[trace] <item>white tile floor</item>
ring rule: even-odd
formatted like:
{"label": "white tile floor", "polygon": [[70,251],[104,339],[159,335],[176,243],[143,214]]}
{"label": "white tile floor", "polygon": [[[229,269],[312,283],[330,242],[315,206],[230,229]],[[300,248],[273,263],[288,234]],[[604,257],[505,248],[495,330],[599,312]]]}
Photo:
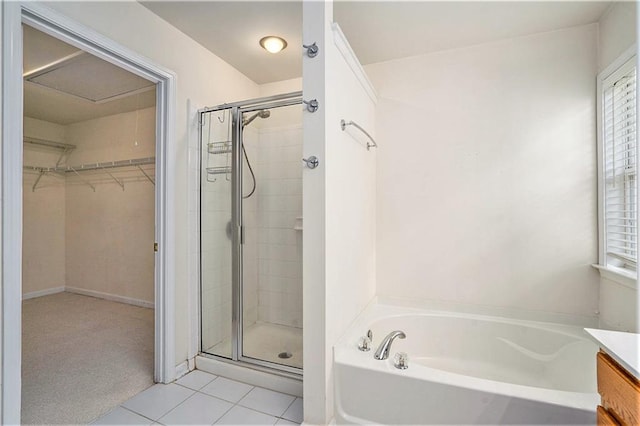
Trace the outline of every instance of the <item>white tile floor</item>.
{"label": "white tile floor", "polygon": [[167,385],[157,384],[133,397],[121,405],[92,423],[102,425],[149,425],[153,424],[174,425],[194,424],[203,425],[221,424],[232,425],[243,425],[247,424],[262,425],[286,424],[291,425],[300,424],[303,420],[303,399],[265,389],[195,370],[174,383]]}

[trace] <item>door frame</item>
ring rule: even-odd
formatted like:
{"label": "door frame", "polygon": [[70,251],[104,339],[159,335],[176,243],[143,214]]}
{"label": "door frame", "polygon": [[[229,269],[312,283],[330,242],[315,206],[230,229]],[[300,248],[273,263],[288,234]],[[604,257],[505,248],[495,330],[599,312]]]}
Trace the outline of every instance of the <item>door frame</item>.
{"label": "door frame", "polygon": [[1,395],[0,424],[20,424],[21,400],[21,388],[22,216],[22,147],[23,129],[22,24],[26,24],[155,83],[156,87],[156,175],[155,198],[155,237],[159,247],[155,261],[154,282],[155,314],[154,377],[155,382],[168,383],[175,379],[175,312],[174,301],[175,269],[175,214],[173,210],[175,189],[175,154],[171,143],[175,136],[176,75],[168,70],[91,29],[42,4],[31,2],[5,2],[1,3],[2,35],[2,95],[1,184],[2,204],[1,208],[2,266],[1,342],[2,356],[0,371]]}

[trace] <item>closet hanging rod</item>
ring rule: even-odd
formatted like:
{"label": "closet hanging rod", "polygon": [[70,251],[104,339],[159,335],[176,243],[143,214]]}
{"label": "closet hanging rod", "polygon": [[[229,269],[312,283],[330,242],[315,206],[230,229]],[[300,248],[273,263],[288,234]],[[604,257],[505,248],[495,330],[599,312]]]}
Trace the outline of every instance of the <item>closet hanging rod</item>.
{"label": "closet hanging rod", "polygon": [[371,147],[378,147],[377,143],[375,141],[371,135],[363,128],[355,122],[353,121],[344,122],[346,121],[342,118],[340,124],[342,130],[345,131],[346,127],[347,126],[352,125],[363,133],[370,139],[371,143],[367,142],[367,150],[370,150]]}

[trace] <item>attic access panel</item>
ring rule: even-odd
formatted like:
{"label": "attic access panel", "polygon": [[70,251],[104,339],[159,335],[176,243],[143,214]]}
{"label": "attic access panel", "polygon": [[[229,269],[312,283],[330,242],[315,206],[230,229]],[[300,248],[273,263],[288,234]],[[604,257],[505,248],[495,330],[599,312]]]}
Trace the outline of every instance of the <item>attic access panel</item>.
{"label": "attic access panel", "polygon": [[37,70],[25,76],[27,81],[61,92],[69,94],[96,103],[102,103],[151,88],[155,84],[147,80],[88,53],[84,52],[79,52],[43,69]]}

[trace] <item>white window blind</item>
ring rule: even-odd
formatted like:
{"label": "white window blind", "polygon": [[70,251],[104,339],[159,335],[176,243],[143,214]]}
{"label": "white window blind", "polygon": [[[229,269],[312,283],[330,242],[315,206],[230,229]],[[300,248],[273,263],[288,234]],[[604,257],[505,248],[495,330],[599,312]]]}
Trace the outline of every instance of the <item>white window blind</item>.
{"label": "white window blind", "polygon": [[603,121],[604,161],[603,165],[604,187],[604,221],[606,264],[636,270],[637,248],[637,196],[636,183],[637,175],[636,152],[637,148],[636,135],[636,70],[632,62],[627,65],[603,82]]}

